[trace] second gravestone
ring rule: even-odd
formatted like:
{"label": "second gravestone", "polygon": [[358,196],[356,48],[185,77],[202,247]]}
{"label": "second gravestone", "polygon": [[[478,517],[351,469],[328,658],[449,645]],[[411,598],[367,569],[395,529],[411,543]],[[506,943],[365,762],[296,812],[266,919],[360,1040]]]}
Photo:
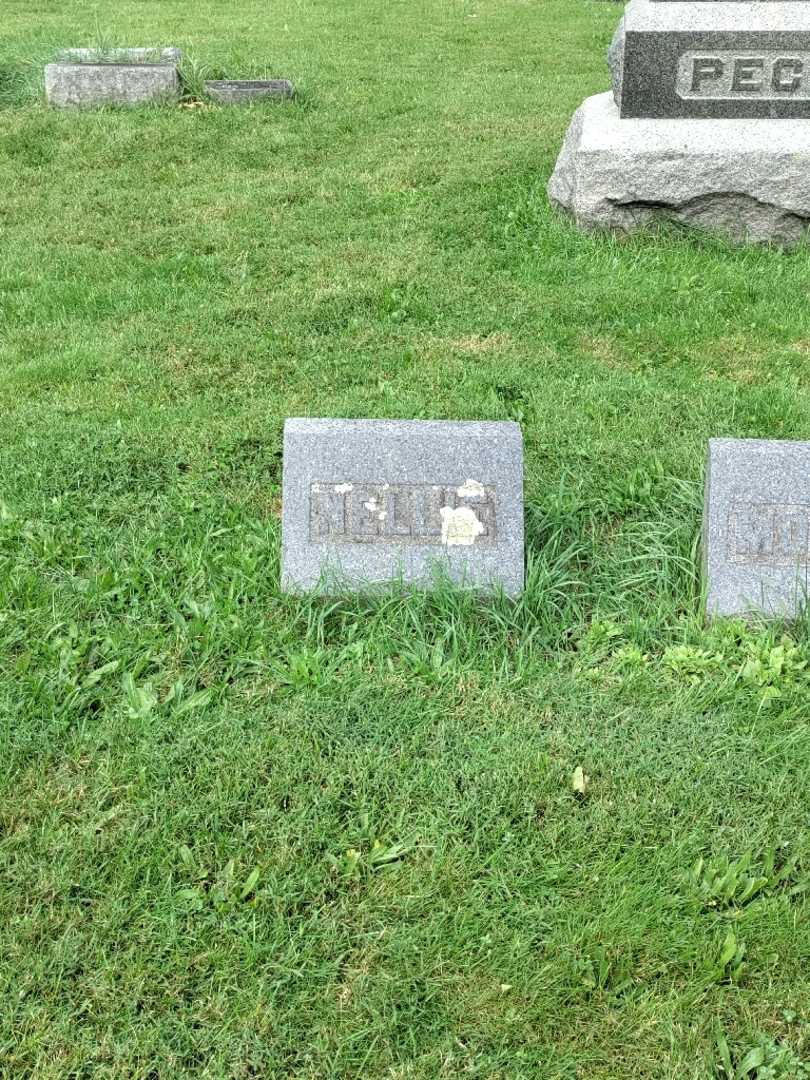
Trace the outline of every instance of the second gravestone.
{"label": "second gravestone", "polygon": [[549,186],[550,199],[572,213],[581,227],[608,227],[629,231],[657,217],[704,228],[740,241],[773,242],[790,247],[810,228],[810,32],[810,0],[630,0],[608,54],[614,91],[588,98],[574,116]]}
{"label": "second gravestone", "polygon": [[707,612],[709,616],[743,616],[756,613],[768,616],[796,617],[808,598],[808,572],[810,568],[810,443],[738,439],[711,439],[707,466],[703,545],[707,587]]}
{"label": "second gravestone", "polygon": [[282,539],[282,588],[288,591],[316,590],[337,593],[398,581],[426,586],[441,574],[458,584],[488,589],[501,588],[509,595],[518,595],[523,589],[523,451],[520,427],[514,422],[481,422],[289,419],[284,429]]}

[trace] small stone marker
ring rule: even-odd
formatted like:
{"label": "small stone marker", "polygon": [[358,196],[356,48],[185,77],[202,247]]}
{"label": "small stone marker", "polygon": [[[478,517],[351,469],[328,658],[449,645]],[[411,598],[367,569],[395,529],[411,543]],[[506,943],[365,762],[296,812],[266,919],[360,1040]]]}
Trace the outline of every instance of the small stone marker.
{"label": "small stone marker", "polygon": [[204,91],[214,100],[221,104],[247,104],[267,99],[292,98],[294,94],[294,87],[290,81],[283,79],[273,80],[214,80],[204,82]]}
{"label": "small stone marker", "polygon": [[164,49],[114,49],[107,52],[90,49],[73,49],[64,51],[57,62],[47,65],[45,69],[45,87],[46,99],[51,106],[63,108],[99,107],[108,105],[129,106],[151,103],[161,104],[175,102],[180,94],[180,82],[178,64],[181,58],[180,50],[172,47]]}
{"label": "small stone marker", "polygon": [[287,419],[284,431],[282,540],[282,588],[287,591],[350,591],[397,581],[429,586],[437,568],[458,584],[486,588],[502,587],[507,594],[515,596],[523,590],[523,444],[519,425],[512,422],[489,422]]}
{"label": "small stone marker", "polygon": [[713,439],[709,441],[704,518],[703,553],[707,584],[707,616],[741,616],[754,615],[796,617],[808,597],[810,572],[810,443],[743,439]]}
{"label": "small stone marker", "polygon": [[629,232],[656,218],[695,226],[736,240],[794,246],[810,229],[810,126],[802,121],[810,117],[810,0],[630,0],[607,54],[614,91],[586,99],[573,118],[548,189],[551,200],[572,214],[581,228],[606,227]]}

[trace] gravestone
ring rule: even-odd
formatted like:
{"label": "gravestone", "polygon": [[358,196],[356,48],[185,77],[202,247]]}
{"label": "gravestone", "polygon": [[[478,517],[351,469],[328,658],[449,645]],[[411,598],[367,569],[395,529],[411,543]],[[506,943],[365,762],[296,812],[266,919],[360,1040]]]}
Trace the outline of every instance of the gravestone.
{"label": "gravestone", "polygon": [[181,88],[178,67],[181,57],[181,50],[172,47],[163,49],[135,48],[118,48],[107,51],[92,49],[71,49],[63,51],[56,62],[45,67],[45,93],[49,105],[60,108],[81,108],[111,105],[124,106],[171,103],[179,98]]}
{"label": "gravestone", "polygon": [[343,592],[397,581],[427,587],[438,573],[459,584],[485,589],[502,588],[508,595],[518,595],[523,589],[523,449],[520,425],[510,422],[392,421],[382,420],[287,419],[284,430],[281,588],[291,591]]}
{"label": "gravestone", "polygon": [[232,105],[247,104],[267,99],[292,98],[294,94],[294,87],[290,81],[282,79],[272,80],[211,80],[204,82],[204,89],[210,98],[220,104]]}
{"label": "gravestone", "polygon": [[797,615],[806,602],[810,574],[810,443],[743,439],[713,439],[709,441],[703,532],[703,553],[706,578],[708,617],[756,615],[791,617]]}
{"label": "gravestone", "polygon": [[550,199],[571,213],[582,228],[608,227],[629,231],[657,217],[698,226],[738,241],[771,242],[790,247],[806,234],[810,221],[810,125],[802,122],[810,117],[810,0],[630,0],[607,54],[614,91],[588,98],[574,116],[549,186]]}

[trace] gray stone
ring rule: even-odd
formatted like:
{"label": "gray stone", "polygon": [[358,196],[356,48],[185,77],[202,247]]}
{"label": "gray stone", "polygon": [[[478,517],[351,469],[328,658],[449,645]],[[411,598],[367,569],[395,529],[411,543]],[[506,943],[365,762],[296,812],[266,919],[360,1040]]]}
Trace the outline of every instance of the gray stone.
{"label": "gray stone", "polygon": [[551,200],[572,214],[579,226],[587,229],[603,227],[628,232],[659,218],[701,228],[740,241],[775,243],[789,248],[806,234],[810,217],[810,124],[797,120],[723,119],[621,120],[611,92],[587,98],[573,118],[548,189]]}
{"label": "gray stone", "polygon": [[182,59],[182,51],[177,47],[154,48],[145,47],[121,48],[116,47],[108,50],[93,48],[73,48],[60,51],[56,59],[59,63],[122,63],[126,64],[163,63],[179,65]]}
{"label": "gray stone", "polygon": [[623,79],[623,72],[625,37],[625,19],[622,17],[609,47],[607,55],[608,64],[611,74],[615,102],[619,107],[621,103],[621,91]]}
{"label": "gray stone", "polygon": [[810,3],[806,0],[757,0],[744,4],[736,0],[693,0],[677,4],[662,0],[631,0],[608,53],[615,95],[623,118],[757,118],[810,117]]}
{"label": "gray stone", "polygon": [[176,65],[168,63],[140,63],[130,64],[81,62],[77,63],[52,63],[45,67],[45,90],[48,104],[62,108],[74,108],[108,106],[131,106],[149,103],[161,104],[176,101],[180,93],[180,81]]}
{"label": "gray stone", "polygon": [[511,422],[483,422],[287,419],[284,432],[281,586],[288,591],[342,592],[398,581],[427,587],[439,571],[458,584],[485,589],[500,588],[514,596],[523,589],[523,450],[520,426]]}
{"label": "gray stone", "polygon": [[810,443],[737,439],[713,439],[709,442],[703,533],[703,554],[707,593],[707,613],[709,617],[759,615],[793,618],[804,607],[808,592],[808,566],[810,562]]}
{"label": "gray stone", "polygon": [[270,98],[293,98],[295,89],[289,80],[277,79],[275,80],[227,80],[205,81],[204,86],[205,92],[218,103],[231,105],[248,104]]}

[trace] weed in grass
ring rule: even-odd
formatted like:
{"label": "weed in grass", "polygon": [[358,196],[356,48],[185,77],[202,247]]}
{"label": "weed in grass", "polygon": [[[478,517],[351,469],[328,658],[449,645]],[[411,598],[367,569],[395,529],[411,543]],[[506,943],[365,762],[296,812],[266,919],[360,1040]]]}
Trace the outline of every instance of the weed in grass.
{"label": "weed in grass", "polygon": [[739,939],[734,931],[729,929],[725,934],[713,955],[709,957],[707,977],[710,982],[739,982],[743,974],[745,966],[746,944]]}
{"label": "weed in grass", "polygon": [[768,641],[754,640],[747,643],[745,659],[739,673],[740,679],[758,690],[762,707],[781,698],[787,693],[808,682],[807,662],[798,646],[785,635],[776,645]]}
{"label": "weed in grass", "polygon": [[810,1076],[810,1063],[802,1058],[792,1046],[762,1035],[752,1044],[733,1054],[727,1038],[721,1030],[717,1036],[717,1058],[716,1075],[724,1080],[807,1080]]}
{"label": "weed in grass", "polygon": [[799,874],[799,853],[786,854],[772,845],[754,867],[754,852],[746,852],[740,859],[730,860],[726,855],[707,864],[703,857],[697,860],[690,873],[690,881],[704,908],[713,910],[740,909],[760,895],[770,895],[783,888],[789,896],[798,896],[807,890],[807,880],[795,881]]}
{"label": "weed in grass", "polygon": [[632,986],[632,966],[628,956],[616,955],[602,945],[594,945],[580,964],[580,975],[583,987],[590,993],[600,992],[604,994],[619,995]]}
{"label": "weed in grass", "polygon": [[200,102],[205,101],[207,96],[204,87],[204,83],[209,80],[215,80],[227,78],[227,74],[221,66],[207,63],[193,54],[185,51],[179,69],[182,92],[181,100],[186,102],[193,101]]}

